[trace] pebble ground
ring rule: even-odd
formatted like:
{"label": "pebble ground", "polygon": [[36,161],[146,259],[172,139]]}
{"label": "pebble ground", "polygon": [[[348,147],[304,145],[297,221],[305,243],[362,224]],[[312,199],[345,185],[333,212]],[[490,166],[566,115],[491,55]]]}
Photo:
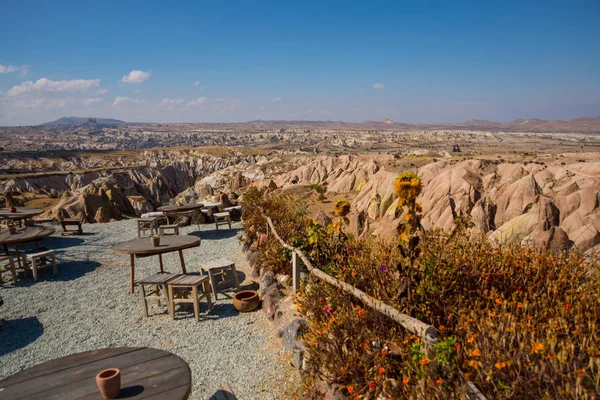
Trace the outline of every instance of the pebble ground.
{"label": "pebble ground", "polygon": [[[139,293],[129,294],[129,256],[113,254],[110,249],[114,244],[137,237],[136,223],[133,219],[113,223],[84,225],[85,235],[61,237],[58,233],[42,241],[44,246],[55,250],[59,261],[59,275],[53,276],[49,270],[40,272],[40,280],[34,283],[30,277],[15,284],[5,282],[0,291],[5,303],[0,309],[0,316],[4,324],[4,331],[0,333],[0,379],[45,361],[75,353],[106,347],[143,346],[167,350],[183,358],[191,368],[193,385],[191,399],[209,399],[221,384],[228,383],[240,399],[286,399],[293,392],[296,379],[287,357],[274,343],[273,330],[262,311],[239,314],[231,302],[233,288],[224,290],[228,297],[221,295],[209,315],[204,304],[200,322],[196,324],[192,310],[181,309],[176,315],[176,320],[171,320],[165,307],[159,307],[153,302],[150,306],[150,318],[143,317]],[[200,261],[221,257],[235,260],[244,287],[250,288],[249,270],[239,243],[240,224],[234,224],[233,229],[216,231],[213,224],[182,228],[182,234],[198,235],[201,239],[201,247],[183,250],[188,273],[199,273]],[[136,279],[158,272],[158,257],[136,259]],[[180,273],[181,269],[177,252],[163,255],[166,271]]]}

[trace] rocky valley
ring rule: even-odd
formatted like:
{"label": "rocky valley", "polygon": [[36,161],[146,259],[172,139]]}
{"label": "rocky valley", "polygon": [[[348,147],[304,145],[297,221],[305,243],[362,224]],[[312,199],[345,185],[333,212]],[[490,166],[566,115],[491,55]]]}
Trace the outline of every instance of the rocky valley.
{"label": "rocky valley", "polygon": [[81,124],[22,128],[2,128],[5,148],[0,154],[0,190],[17,203],[45,207],[48,215],[55,216],[62,208],[92,224],[133,217],[167,203],[213,200],[223,194],[235,202],[249,185],[267,186],[317,215],[330,212],[332,200],[344,197],[352,201],[351,228],[357,236],[365,232],[391,238],[402,219],[402,210],[397,209],[393,187],[396,176],[402,171],[416,171],[423,179],[424,188],[421,198],[424,229],[450,230],[458,216],[470,217],[472,235],[483,235],[497,243],[530,242],[543,247],[560,249],[574,247],[591,252],[598,249],[600,239],[600,134],[592,132],[539,132],[539,123],[529,132],[489,130],[475,130],[475,122],[469,127],[442,126],[431,129],[380,122],[366,123],[360,126],[310,123],[187,124],[139,125],[108,125],[86,122]]}

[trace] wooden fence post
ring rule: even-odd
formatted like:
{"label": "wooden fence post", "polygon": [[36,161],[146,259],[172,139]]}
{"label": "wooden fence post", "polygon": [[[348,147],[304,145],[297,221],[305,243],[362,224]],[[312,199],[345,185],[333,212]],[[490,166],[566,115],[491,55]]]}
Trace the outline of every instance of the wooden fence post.
{"label": "wooden fence post", "polygon": [[300,288],[300,267],[298,261],[298,256],[297,254],[294,250],[292,253],[292,271],[293,289],[294,293],[298,292]]}

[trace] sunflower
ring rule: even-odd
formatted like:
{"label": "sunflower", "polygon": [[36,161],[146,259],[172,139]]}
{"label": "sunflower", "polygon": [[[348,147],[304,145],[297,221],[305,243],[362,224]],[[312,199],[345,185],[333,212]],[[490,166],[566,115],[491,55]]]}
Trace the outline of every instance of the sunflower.
{"label": "sunflower", "polygon": [[422,191],[422,186],[420,177],[416,174],[411,172],[402,172],[397,178],[395,182],[395,192],[398,196],[398,206],[400,207],[414,203],[416,199]]}
{"label": "sunflower", "polygon": [[341,217],[344,217],[350,213],[351,208],[350,204],[347,200],[343,199],[337,200],[334,206],[334,210],[335,214]]}

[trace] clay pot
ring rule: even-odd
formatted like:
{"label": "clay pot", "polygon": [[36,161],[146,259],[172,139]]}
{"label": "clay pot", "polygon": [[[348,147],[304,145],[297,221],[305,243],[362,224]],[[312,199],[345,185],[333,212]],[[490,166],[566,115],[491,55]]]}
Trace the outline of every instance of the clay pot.
{"label": "clay pot", "polygon": [[247,312],[255,310],[259,306],[260,300],[257,292],[253,290],[245,290],[237,293],[233,296],[233,302],[234,306],[238,311],[243,312]]}
{"label": "clay pot", "polygon": [[16,226],[12,225],[10,226],[8,226],[8,230],[10,234],[15,234],[17,229]]}
{"label": "clay pot", "polygon": [[158,247],[160,244],[160,236],[152,236],[151,238],[152,246],[154,247]]}
{"label": "clay pot", "polygon": [[104,399],[113,399],[119,396],[121,385],[121,379],[120,370],[116,368],[112,368],[101,371],[96,377],[96,382],[99,390],[101,394]]}
{"label": "clay pot", "polygon": [[16,207],[12,206],[14,207],[10,207],[9,211],[11,212],[9,213],[16,213],[17,211]]}

